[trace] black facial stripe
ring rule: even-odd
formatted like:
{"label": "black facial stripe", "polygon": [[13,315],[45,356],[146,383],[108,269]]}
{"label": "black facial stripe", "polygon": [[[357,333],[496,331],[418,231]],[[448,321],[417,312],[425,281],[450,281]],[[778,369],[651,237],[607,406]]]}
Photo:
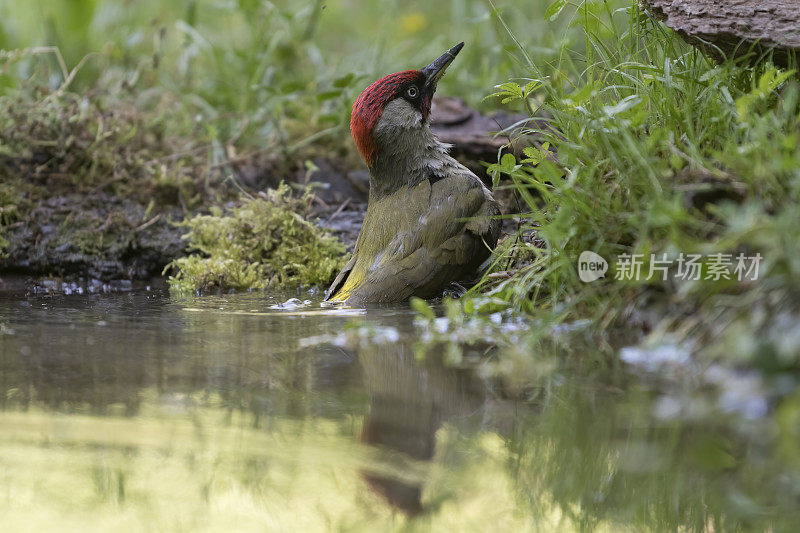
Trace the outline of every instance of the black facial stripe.
{"label": "black facial stripe", "polygon": [[[409,82],[403,85],[401,93],[401,97],[403,98],[415,107],[420,107],[421,102],[422,91],[418,83],[413,82]],[[409,88],[414,87],[416,90],[416,95],[412,98],[409,94]]]}

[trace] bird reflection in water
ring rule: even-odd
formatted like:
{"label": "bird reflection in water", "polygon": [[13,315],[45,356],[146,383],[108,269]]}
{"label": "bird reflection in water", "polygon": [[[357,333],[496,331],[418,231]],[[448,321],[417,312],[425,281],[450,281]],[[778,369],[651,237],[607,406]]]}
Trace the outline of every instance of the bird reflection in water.
{"label": "bird reflection in water", "polygon": [[[436,431],[446,423],[457,425],[479,423],[486,396],[486,388],[483,382],[470,371],[445,367],[438,353],[428,353],[424,362],[415,360],[413,347],[407,343],[397,343],[377,349],[359,351],[358,358],[363,371],[365,384],[370,397],[369,407],[359,438],[360,442],[390,452],[400,453],[403,457],[418,461],[432,461],[435,453]],[[424,510],[422,494],[424,487],[422,482],[411,482],[394,477],[362,471],[362,475],[370,487],[388,501],[391,506],[411,516],[420,515]]]}

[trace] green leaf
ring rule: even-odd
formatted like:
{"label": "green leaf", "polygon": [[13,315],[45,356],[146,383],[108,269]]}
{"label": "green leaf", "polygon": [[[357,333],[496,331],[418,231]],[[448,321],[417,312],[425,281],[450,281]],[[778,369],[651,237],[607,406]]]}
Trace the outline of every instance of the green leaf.
{"label": "green leaf", "polygon": [[410,302],[411,308],[420,315],[425,318],[429,320],[435,319],[435,313],[432,307],[424,300],[420,298],[416,297],[411,297]]}
{"label": "green leaf", "polygon": [[546,160],[549,153],[549,142],[544,142],[540,148],[532,147],[524,147],[523,152],[526,157],[522,162],[535,166]]}
{"label": "green leaf", "polygon": [[338,78],[333,81],[333,86],[337,88],[343,88],[349,86],[351,82],[354,78],[354,73],[350,73]]}
{"label": "green leaf", "polygon": [[469,314],[474,314],[475,312],[475,308],[474,301],[471,297],[466,299],[462,299],[463,301],[463,309],[464,313]]}
{"label": "green leaf", "polygon": [[528,95],[537,89],[543,86],[542,82],[538,80],[533,80],[526,84],[523,90],[524,95],[526,96]]}
{"label": "green leaf", "polygon": [[637,106],[642,100],[638,95],[631,95],[621,100],[617,104],[610,106],[604,106],[603,110],[608,117],[613,117],[623,113]]}
{"label": "green leaf", "polygon": [[342,94],[341,90],[331,90],[325,91],[317,94],[317,101],[323,101],[330,100],[338,97]]}
{"label": "green leaf", "polygon": [[499,184],[500,178],[500,173],[497,168],[497,165],[493,165],[494,169],[493,170],[490,166],[489,170],[491,174],[492,180],[492,189],[496,188]]}
{"label": "green leaf", "polygon": [[500,165],[504,172],[513,172],[514,168],[516,165],[516,160],[513,154],[507,153],[501,157]]}
{"label": "green leaf", "polygon": [[279,89],[280,94],[287,95],[296,93],[301,92],[306,88],[306,84],[301,81],[291,81],[281,85]]}
{"label": "green leaf", "polygon": [[778,74],[778,69],[772,68],[762,75],[759,80],[759,88],[763,94],[774,90],[795,73],[795,70],[791,70]]}
{"label": "green leaf", "polygon": [[556,0],[546,9],[544,17],[548,20],[553,21],[555,20],[566,5],[566,0]]}

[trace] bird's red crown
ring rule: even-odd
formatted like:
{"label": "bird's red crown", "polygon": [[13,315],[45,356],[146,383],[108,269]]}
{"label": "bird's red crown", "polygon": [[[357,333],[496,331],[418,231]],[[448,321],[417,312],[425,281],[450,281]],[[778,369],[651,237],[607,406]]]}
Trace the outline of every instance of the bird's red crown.
{"label": "bird's red crown", "polygon": [[[372,165],[377,157],[377,145],[372,134],[372,129],[380,117],[386,104],[401,95],[404,88],[410,83],[417,83],[421,88],[425,80],[424,74],[418,70],[408,70],[384,76],[367,87],[356,100],[353,106],[350,125],[351,133],[362,156],[368,165]],[[429,112],[430,104],[429,98],[425,97],[427,101],[426,106]],[[427,119],[427,114],[423,108],[423,118]]]}

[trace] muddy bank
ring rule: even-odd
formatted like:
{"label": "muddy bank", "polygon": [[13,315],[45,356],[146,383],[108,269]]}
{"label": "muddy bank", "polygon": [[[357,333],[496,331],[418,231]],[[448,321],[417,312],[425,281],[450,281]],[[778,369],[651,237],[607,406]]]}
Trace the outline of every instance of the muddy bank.
{"label": "muddy bank", "polygon": [[183,253],[182,230],[173,223],[184,218],[179,207],[162,208],[158,213],[148,213],[147,206],[135,200],[104,193],[75,193],[40,199],[39,204],[32,208],[25,219],[10,224],[6,229],[5,237],[9,244],[6,250],[7,255],[2,261],[4,271],[46,276],[95,278],[101,280],[124,279],[143,279],[160,274],[165,264]]}

